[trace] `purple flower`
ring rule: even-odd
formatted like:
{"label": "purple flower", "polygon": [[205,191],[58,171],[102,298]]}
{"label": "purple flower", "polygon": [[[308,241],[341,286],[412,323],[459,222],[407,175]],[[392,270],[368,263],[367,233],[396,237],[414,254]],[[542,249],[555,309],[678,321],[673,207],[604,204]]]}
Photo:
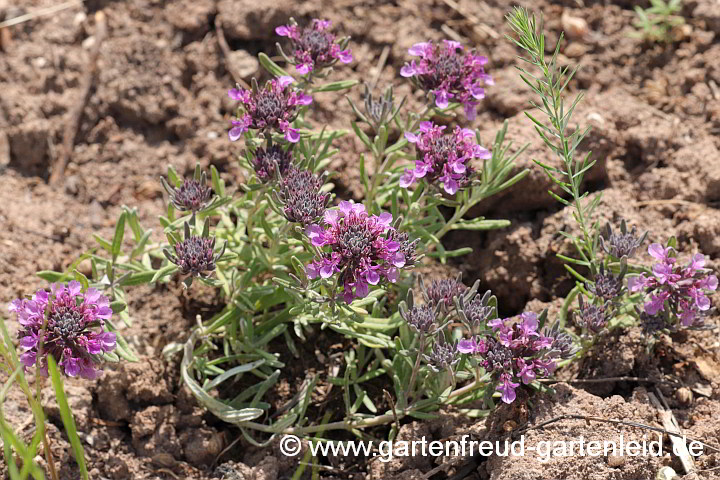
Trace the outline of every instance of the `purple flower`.
{"label": "purple flower", "polygon": [[291,40],[293,51],[291,61],[295,66],[298,73],[302,75],[306,75],[312,72],[332,65],[338,61],[346,64],[352,61],[351,50],[346,48],[349,39],[341,39],[339,43],[336,42],[336,36],[328,31],[331,25],[331,21],[325,20],[313,19],[310,25],[302,28],[295,24],[285,25],[277,27],[274,31],[280,36],[287,37]]}
{"label": "purple flower", "polygon": [[406,169],[400,180],[400,186],[406,188],[419,179],[424,178],[429,184],[442,182],[444,190],[452,196],[460,189],[470,185],[474,169],[468,163],[472,158],[487,159],[491,157],[490,152],[475,142],[475,135],[471,130],[458,127],[451,133],[443,134],[444,126],[439,126],[429,122],[421,122],[418,133],[409,132],[404,135],[408,141],[415,144],[417,152],[417,157],[414,169]]}
{"label": "purple flower", "polygon": [[705,268],[705,256],[701,254],[695,254],[686,266],[678,265],[674,249],[655,243],[648,248],[649,254],[658,261],[651,267],[652,275],[648,276],[644,274],[630,278],[628,282],[629,290],[634,293],[643,291],[648,297],[644,306],[644,312],[651,317],[655,316],[662,312],[667,312],[673,315],[685,326],[692,326],[701,313],[710,309],[711,303],[708,294],[718,289],[718,280],[716,276],[709,274],[709,270]]}
{"label": "purple flower", "polygon": [[463,46],[457,42],[444,40],[442,44],[435,44],[431,42],[418,43],[409,49],[409,54],[421,58],[417,61],[413,60],[402,68],[400,73],[404,77],[411,77],[418,87],[434,94],[435,98],[435,103],[438,108],[446,108],[451,100],[464,104],[465,114],[469,120],[474,120],[476,115],[476,108],[479,102],[484,96],[484,85],[494,85],[493,79],[484,70],[484,66],[488,61],[487,57],[476,55],[473,51],[465,52]]}
{"label": "purple flower", "polygon": [[[112,315],[109,300],[96,289],[90,288],[83,293],[81,283],[72,280],[67,286],[60,284],[51,284],[51,292],[39,289],[31,299],[17,299],[10,304],[9,311],[15,314],[22,328],[19,333],[19,346],[23,351],[19,358],[26,368],[37,364],[40,372],[47,375],[47,354],[53,355],[65,375],[72,377],[78,376],[90,379],[97,378],[101,373],[100,369],[95,368],[99,361],[98,355],[112,351],[117,346],[115,333],[103,331],[105,320],[109,320]],[[38,359],[39,347],[42,339],[42,356]]]}
{"label": "purple flower", "polygon": [[501,400],[507,404],[511,404],[516,398],[516,394],[515,389],[521,384],[512,382],[512,375],[505,373],[501,374],[499,379],[500,383],[495,389],[501,392]]}
{"label": "purple flower", "polygon": [[326,250],[322,257],[311,262],[306,269],[309,278],[328,278],[339,273],[338,284],[343,286],[345,301],[349,303],[355,298],[364,298],[369,292],[369,285],[378,285],[383,279],[395,283],[399,269],[406,266],[405,254],[400,251],[400,243],[389,238],[388,232],[395,230],[391,225],[392,217],[388,212],[377,216],[368,214],[363,205],[342,201],[337,210],[326,210],[323,217],[325,226],[314,224],[306,227],[306,234],[313,245]]}
{"label": "purple flower", "polygon": [[254,90],[247,90],[240,88],[231,89],[228,94],[231,99],[239,101],[243,104],[243,115],[231,121],[233,126],[229,132],[230,141],[237,141],[248,129],[267,130],[276,130],[284,134],[286,140],[292,143],[298,142],[300,138],[299,131],[291,127],[290,123],[296,118],[299,106],[308,105],[312,102],[312,98],[301,91],[287,87],[295,81],[291,77],[286,76],[268,81],[261,90],[253,82]]}

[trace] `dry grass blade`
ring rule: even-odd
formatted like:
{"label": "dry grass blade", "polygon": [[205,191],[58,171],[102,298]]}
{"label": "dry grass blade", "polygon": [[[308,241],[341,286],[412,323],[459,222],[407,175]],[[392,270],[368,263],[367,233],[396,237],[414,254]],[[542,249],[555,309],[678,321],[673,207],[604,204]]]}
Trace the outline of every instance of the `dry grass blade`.
{"label": "dry grass blade", "polygon": [[0,22],[0,29],[1,29],[23,23],[42,16],[52,15],[53,14],[72,7],[82,5],[84,0],[72,0],[61,4],[25,14]]}

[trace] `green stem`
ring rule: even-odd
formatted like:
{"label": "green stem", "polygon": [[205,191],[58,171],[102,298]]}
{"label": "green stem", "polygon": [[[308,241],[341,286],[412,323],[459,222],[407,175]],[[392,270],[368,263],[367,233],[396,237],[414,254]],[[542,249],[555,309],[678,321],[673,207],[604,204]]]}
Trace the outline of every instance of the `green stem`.
{"label": "green stem", "polygon": [[402,406],[407,405],[408,400],[414,389],[415,384],[418,371],[419,371],[421,360],[425,347],[425,334],[421,332],[419,336],[419,346],[416,360],[413,368],[408,386],[405,392]]}

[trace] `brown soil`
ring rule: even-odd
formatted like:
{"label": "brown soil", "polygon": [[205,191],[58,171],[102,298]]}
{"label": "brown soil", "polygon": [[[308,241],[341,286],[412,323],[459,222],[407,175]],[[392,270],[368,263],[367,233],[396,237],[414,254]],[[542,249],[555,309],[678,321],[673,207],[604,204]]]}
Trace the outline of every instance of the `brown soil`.
{"label": "brown soil", "polygon": [[[183,174],[199,164],[217,166],[230,189],[242,182],[242,173],[232,158],[238,150],[225,137],[231,106],[224,93],[233,83],[225,65],[228,61],[247,78],[262,74],[253,58],[259,51],[274,52],[273,28],[293,16],[300,20],[316,16],[332,19],[337,28],[353,37],[354,64],[334,74],[395,84],[398,95],[408,95],[410,107],[419,105],[419,95],[397,76],[409,46],[422,40],[445,38],[449,29],[490,57],[490,70],[496,80],[476,122],[488,142],[507,117],[514,146],[531,143],[516,168],[531,167],[531,175],[515,188],[477,208],[473,214],[512,220],[512,226],[499,231],[448,236],[449,247],[473,245],[475,253],[455,263],[468,284],[478,278],[498,296],[505,314],[547,305],[553,309],[573,285],[555,254],[571,248],[556,231],[573,227],[572,217],[546,194],[551,184],[531,160],[553,163],[523,113],[531,96],[514,71],[516,50],[504,37],[503,15],[516,2],[543,13],[551,44],[563,28],[562,12],[588,21],[589,33],[583,38],[571,37],[562,50],[560,61],[583,64],[570,89],[588,91],[574,118],[594,128],[580,153],[592,150],[598,163],[588,176],[585,188],[603,196],[599,221],[621,218],[650,232],[650,241],[661,241],[674,234],[685,252],[703,251],[714,266],[720,266],[720,14],[712,0],[687,0],[682,11],[688,23],[678,43],[656,46],[631,37],[634,1],[459,1],[459,10],[442,0],[348,0],[291,2],[236,0],[127,0],[90,0],[84,5],[1,31],[0,58],[0,302],[4,307],[10,300],[44,285],[33,273],[45,269],[62,270],[93,244],[91,233],[109,237],[122,205],[136,206],[142,223],[161,239],[156,217],[165,206],[158,178],[171,163]],[[129,299],[134,324],[123,332],[142,357],[141,363],[110,367],[101,381],[68,381],[67,385],[93,478],[222,478],[272,480],[291,477],[297,462],[279,455],[277,443],[260,450],[241,441],[217,459],[219,454],[241,434],[199,409],[179,381],[176,364],[164,362],[160,350],[171,341],[183,341],[199,313],[216,311],[220,301],[209,288],[185,292],[173,284],[133,290]],[[646,393],[659,387],[686,434],[720,446],[720,344],[715,333],[697,332],[665,339],[649,358],[640,332],[630,329],[599,343],[584,362],[561,372],[562,379],[616,376],[671,377],[685,384],[684,390],[662,384],[627,382],[556,387],[553,395],[534,396],[525,411],[500,409],[485,423],[448,410],[437,421],[403,424],[399,438],[443,439],[465,434],[490,439],[528,419],[533,424],[564,413],[596,415],[659,425],[659,418]],[[532,457],[489,458],[470,471],[467,478],[518,479],[653,478],[662,464],[682,470],[674,455],[657,459],[554,459],[544,465]],[[108,18],[108,36],[102,44],[98,78],[83,114],[71,159],[59,188],[51,188],[46,182],[61,147],[66,115],[74,107],[95,29],[92,13],[102,9]],[[347,467],[330,458],[323,478],[416,479],[448,459],[411,458],[387,463],[362,459]],[[541,440],[642,436],[643,431],[567,420],[528,434],[528,446]],[[362,147],[358,140],[343,138],[331,168],[338,172],[336,193],[347,198],[363,196],[355,162]],[[312,114],[314,121],[344,128],[352,115],[345,100],[332,93],[318,94]],[[62,478],[78,478],[55,406],[48,404],[54,453],[62,465]],[[304,349],[310,370],[332,372],[333,338]],[[32,435],[28,410],[18,392],[12,389],[3,409],[26,436]],[[0,20],[57,4],[50,0],[0,1]],[[276,400],[280,405],[302,382],[305,371],[298,368],[282,379]],[[225,59],[216,39],[215,21],[219,14],[233,55]],[[313,407],[318,414],[335,407],[324,392],[321,385]],[[697,460],[699,470],[720,466],[720,456],[711,453]],[[377,60],[386,45],[390,50],[386,66],[378,73]],[[720,470],[698,472],[700,478],[720,478]],[[477,25],[459,11],[472,13],[483,22]],[[460,466],[443,470],[451,476]],[[359,101],[360,88],[350,94]]]}

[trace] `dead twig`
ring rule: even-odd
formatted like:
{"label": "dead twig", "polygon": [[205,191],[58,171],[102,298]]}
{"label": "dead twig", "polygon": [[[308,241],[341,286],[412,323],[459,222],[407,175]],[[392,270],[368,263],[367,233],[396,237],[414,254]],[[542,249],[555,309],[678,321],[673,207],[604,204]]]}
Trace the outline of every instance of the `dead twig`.
{"label": "dead twig", "polygon": [[29,21],[38,17],[50,15],[69,8],[83,4],[83,0],[73,0],[54,6],[32,12],[0,22],[0,29],[12,26]]}
{"label": "dead twig", "polygon": [[680,382],[672,380],[655,380],[648,378],[625,376],[619,376],[615,377],[594,378],[586,379],[575,379],[567,380],[545,379],[539,379],[539,383],[552,384],[558,383],[579,384],[590,384],[612,382],[618,381],[641,382],[660,384],[665,384],[675,386],[683,386]]}
{"label": "dead twig", "polygon": [[699,206],[704,205],[699,203],[678,199],[663,199],[661,200],[653,200],[636,202],[635,205],[636,207],[645,206],[670,205],[676,205]]}
{"label": "dead twig", "polygon": [[[675,433],[680,434],[680,429],[677,421],[660,391],[656,389],[657,396],[649,391],[648,397],[653,405],[657,409],[664,428]],[[672,451],[679,457],[682,466],[686,474],[690,473],[695,470],[693,459],[688,450],[685,442],[678,437],[672,436],[671,441],[673,445]]]}
{"label": "dead twig", "polygon": [[215,18],[216,33],[218,44],[223,54],[226,69],[231,75],[236,83],[240,85],[249,91],[251,88],[235,68],[232,61],[232,51],[226,39],[222,25],[222,18],[218,14]]}
{"label": "dead twig", "polygon": [[477,28],[482,31],[489,36],[494,39],[500,38],[500,35],[495,31],[483,23],[478,17],[467,11],[462,8],[456,1],[452,0],[442,0],[447,5],[453,10],[468,20]]}
{"label": "dead twig", "polygon": [[52,185],[56,185],[63,176],[64,172],[73,150],[83,111],[89,99],[98,67],[98,61],[100,54],[101,46],[107,34],[107,27],[105,14],[102,10],[95,13],[96,30],[95,31],[95,41],[90,52],[87,66],[80,83],[80,93],[78,101],[68,115],[68,120],[64,132],[62,147],[59,158],[55,160],[49,182]]}

